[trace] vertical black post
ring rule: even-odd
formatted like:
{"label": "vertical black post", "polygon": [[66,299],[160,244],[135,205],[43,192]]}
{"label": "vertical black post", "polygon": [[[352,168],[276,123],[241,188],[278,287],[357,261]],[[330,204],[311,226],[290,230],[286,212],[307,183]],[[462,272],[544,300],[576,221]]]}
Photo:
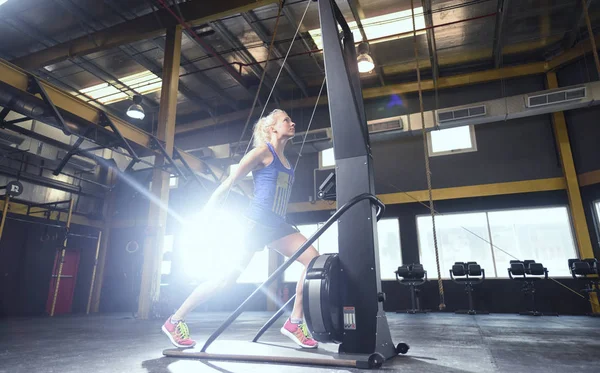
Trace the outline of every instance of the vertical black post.
{"label": "vertical black post", "polygon": [[[366,193],[375,195],[373,169],[368,134],[353,38],[352,34],[339,9],[333,0],[322,0],[318,2],[322,35],[330,117],[333,134],[333,145],[336,163],[337,206],[341,206],[359,194]],[[365,200],[358,203],[338,220],[339,257],[342,271],[342,278],[340,282],[346,284],[342,297],[342,306],[347,317],[351,317],[356,322],[345,326],[343,340],[339,350],[344,353],[369,354],[379,351],[386,359],[395,355],[395,350],[392,342],[386,317],[382,305],[379,259],[377,253],[377,236],[376,213],[371,201]],[[338,24],[343,28],[343,45],[338,32]]]}

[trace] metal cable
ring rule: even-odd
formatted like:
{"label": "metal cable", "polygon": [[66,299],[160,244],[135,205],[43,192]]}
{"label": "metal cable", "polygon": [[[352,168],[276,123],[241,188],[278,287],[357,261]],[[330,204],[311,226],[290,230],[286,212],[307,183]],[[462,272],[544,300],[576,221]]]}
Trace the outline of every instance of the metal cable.
{"label": "metal cable", "polygon": [[435,217],[432,193],[431,175],[428,152],[427,135],[425,129],[425,123],[423,102],[419,64],[416,34],[416,29],[414,7],[414,0],[411,0],[411,8],[413,28],[413,42],[416,66],[419,99],[424,153],[427,183],[428,187],[429,205],[432,220],[433,236],[437,269],[438,277],[438,284],[440,300],[439,309],[444,310],[446,306],[444,299],[444,294],[443,283],[441,277],[440,264],[435,222]]}
{"label": "metal cable", "polygon": [[323,81],[321,86],[310,118],[308,126],[305,133],[297,159],[294,168],[294,172],[302,155],[302,151],[309,131],[316,111],[322,92],[326,82],[326,77],[324,77]]}

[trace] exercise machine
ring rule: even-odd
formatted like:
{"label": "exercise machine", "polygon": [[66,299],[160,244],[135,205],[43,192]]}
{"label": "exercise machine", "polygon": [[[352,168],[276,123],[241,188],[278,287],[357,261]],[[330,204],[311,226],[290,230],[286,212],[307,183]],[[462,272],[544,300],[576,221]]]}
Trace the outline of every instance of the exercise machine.
{"label": "exercise machine", "polygon": [[[335,192],[338,209],[317,232],[310,237],[301,247],[243,302],[207,340],[200,352],[169,350],[162,352],[168,356],[179,356],[223,360],[260,361],[325,365],[364,368],[378,368],[387,360],[400,353],[405,354],[409,348],[404,342],[394,346],[383,306],[385,295],[381,290],[380,270],[377,246],[377,219],[382,216],[386,206],[374,195],[374,182],[373,163],[360,83],[355,46],[352,33],[341,12],[334,0],[319,0],[318,4],[321,25],[330,117],[333,133],[333,146],[336,163],[335,182]],[[285,356],[213,354],[205,351],[215,340],[243,311],[251,299],[276,279],[336,220],[338,224],[339,254],[324,254],[313,259],[309,265],[303,286],[304,290],[303,305],[307,326],[317,341],[335,343],[339,345],[336,356],[328,353],[317,359],[314,352],[307,357]],[[261,330],[254,341],[283,313],[284,306],[277,313]]]}
{"label": "exercise machine", "polygon": [[[420,291],[417,287],[427,283],[427,273],[422,264],[410,264],[398,267],[397,271],[395,271],[397,282],[408,287],[411,295],[411,304],[412,308],[404,311],[406,313],[412,314],[421,313],[426,313],[430,310],[421,310],[420,305]],[[397,312],[403,312],[402,310]]]}
{"label": "exercise machine", "polygon": [[537,311],[535,297],[536,290],[535,287],[535,282],[548,279],[548,270],[544,267],[542,263],[537,263],[533,260],[526,260],[522,261],[514,260],[510,260],[510,267],[508,271],[510,279],[523,282],[522,283],[521,289],[526,296],[531,294],[531,310],[518,313],[521,315],[538,316],[548,315],[557,316],[559,315],[555,313],[544,313]]}
{"label": "exercise machine", "polygon": [[[576,259],[568,259],[569,269],[573,278],[584,283],[585,285],[581,292],[588,295],[590,302],[593,302],[592,294],[596,293],[596,303],[600,298],[600,264],[596,258]],[[592,307],[592,312],[587,315],[598,317],[600,313],[594,313]]]}
{"label": "exercise machine", "polygon": [[465,285],[465,290],[468,294],[469,308],[468,310],[459,310],[454,313],[461,314],[467,314],[471,315],[482,314],[490,314],[486,311],[478,311],[474,309],[472,293],[473,293],[473,286],[483,283],[485,279],[485,270],[476,262],[455,262],[450,271],[450,276],[453,282]]}

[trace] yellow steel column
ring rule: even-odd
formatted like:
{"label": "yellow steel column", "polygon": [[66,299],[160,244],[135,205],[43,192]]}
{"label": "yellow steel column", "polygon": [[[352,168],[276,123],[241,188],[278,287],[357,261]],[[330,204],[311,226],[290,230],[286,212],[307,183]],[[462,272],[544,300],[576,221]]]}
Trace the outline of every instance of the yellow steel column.
{"label": "yellow steel column", "polygon": [[62,248],[60,257],[59,262],[59,267],[57,275],[53,298],[52,306],[51,307],[50,316],[54,316],[55,308],[56,303],[59,289],[60,279],[62,274],[62,270],[65,256],[68,239],[73,209],[74,201],[72,198],[69,203],[69,210],[66,225],[66,233]]}
{"label": "yellow steel column", "polygon": [[[169,194],[169,181],[170,175],[160,169],[155,168],[153,172],[151,193],[160,201],[160,205],[151,201],[147,221],[148,233],[144,239],[143,250],[144,258],[138,308],[138,317],[142,319],[148,319],[153,302],[158,301],[160,286],[160,264],[162,260],[162,251],[167,219],[167,213]],[[167,154],[172,155],[174,143],[176,109],[178,88],[182,31],[181,25],[168,30],[166,36],[166,45],[164,53],[164,61],[157,138],[165,143]],[[155,156],[155,167],[159,167],[165,163],[162,156]]]}
{"label": "yellow steel column", "polygon": [[[580,190],[578,179],[573,159],[564,113],[561,111],[552,114],[553,120],[553,127],[558,148],[560,155],[561,163],[567,186],[567,190],[570,208],[571,219],[574,227],[576,240],[580,258],[593,258],[594,256],[591,240],[585,215]],[[555,72],[548,72],[546,76],[548,89],[558,88],[557,76]],[[591,294],[592,308],[594,312],[599,312],[598,301],[595,294]]]}
{"label": "yellow steel column", "polygon": [[7,193],[5,196],[5,201],[3,206],[2,215],[2,219],[0,222],[0,239],[1,239],[3,232],[5,224],[7,214],[9,209],[10,199],[10,195]]}
{"label": "yellow steel column", "polygon": [[90,288],[88,297],[88,301],[86,309],[86,314],[89,314],[90,312],[91,305],[95,279],[96,277],[98,261],[102,235],[102,231],[98,231],[98,236],[95,255],[93,267],[92,276],[90,283]]}
{"label": "yellow steel column", "polygon": [[[93,279],[93,287],[91,307],[91,312],[95,313],[99,311],[100,300],[103,283],[105,266],[108,247],[111,235],[112,218],[115,208],[116,191],[112,190],[107,193],[104,203],[103,210],[104,222],[100,237],[99,238],[100,244],[97,262],[96,274]],[[107,178],[106,176],[107,185],[114,185],[117,177],[117,171],[109,168],[107,171]]]}

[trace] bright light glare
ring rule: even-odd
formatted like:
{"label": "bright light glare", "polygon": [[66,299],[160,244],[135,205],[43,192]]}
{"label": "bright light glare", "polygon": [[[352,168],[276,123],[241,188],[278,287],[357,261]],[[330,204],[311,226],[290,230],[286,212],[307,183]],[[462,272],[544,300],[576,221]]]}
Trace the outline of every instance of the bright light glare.
{"label": "bright light glare", "polygon": [[0,6],[7,2],[9,0],[0,0]]}
{"label": "bright light glare", "polygon": [[366,73],[371,72],[374,68],[374,63],[371,57],[367,54],[362,54],[357,58],[358,64],[358,69],[360,73]]}
{"label": "bright light glare", "polygon": [[203,212],[188,218],[181,232],[181,249],[185,275],[191,278],[202,280],[211,279],[224,274],[228,270],[240,265],[236,260],[240,258],[243,251],[244,237],[244,221],[242,216],[231,214],[222,210],[217,212],[211,212],[210,216]]}
{"label": "bright light glare", "polygon": [[[361,21],[364,30],[368,40],[372,44],[377,42],[371,42],[372,39],[381,38],[397,34],[413,31],[412,11],[409,9],[404,11],[391,13],[375,17],[367,18]],[[425,24],[422,7],[415,7],[414,11],[415,17],[415,25],[417,30],[425,28]],[[319,50],[323,48],[321,29],[308,30]],[[355,21],[349,22],[348,23],[356,42],[362,40],[362,36]],[[409,34],[401,37],[412,37],[412,34]],[[416,34],[421,34],[426,31],[421,31]]]}

